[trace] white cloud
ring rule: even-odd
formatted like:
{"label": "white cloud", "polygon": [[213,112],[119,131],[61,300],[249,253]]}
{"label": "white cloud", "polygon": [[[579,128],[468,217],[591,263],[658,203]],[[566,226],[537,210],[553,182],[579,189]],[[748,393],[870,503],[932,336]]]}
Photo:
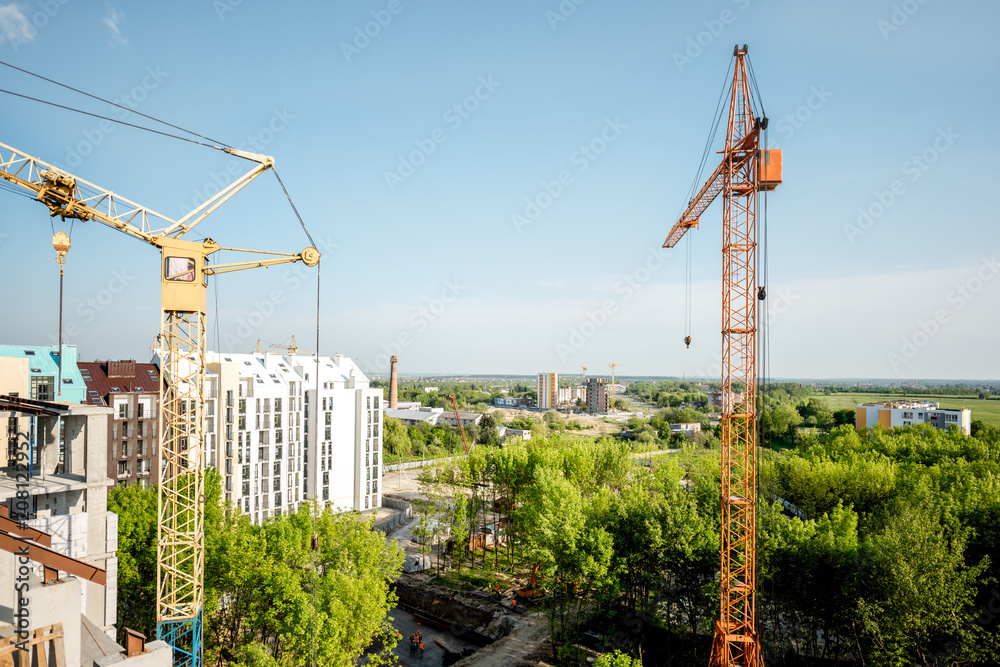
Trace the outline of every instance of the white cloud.
{"label": "white cloud", "polygon": [[13,3],[5,5],[0,4],[0,44],[5,40],[26,42],[33,39],[35,32],[24,15],[21,6]]}
{"label": "white cloud", "polygon": [[129,46],[129,42],[123,35],[121,31],[121,25],[124,20],[124,14],[115,8],[110,2],[105,2],[109,13],[102,19],[102,23],[107,27],[112,38],[111,45]]}

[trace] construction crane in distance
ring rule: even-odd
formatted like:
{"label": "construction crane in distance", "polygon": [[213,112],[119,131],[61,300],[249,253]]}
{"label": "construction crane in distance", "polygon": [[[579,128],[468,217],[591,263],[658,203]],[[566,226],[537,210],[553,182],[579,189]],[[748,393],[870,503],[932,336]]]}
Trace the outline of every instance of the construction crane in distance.
{"label": "construction crane in distance", "polygon": [[611,379],[609,404],[608,407],[610,413],[615,411],[614,405],[615,397],[615,367],[620,366],[620,363],[611,362],[609,365],[611,369],[612,378]]}
{"label": "construction crane in distance", "polygon": [[583,384],[586,384],[586,375],[587,367],[585,366],[581,366],[581,367],[583,371]]}
{"label": "construction crane in distance", "polygon": [[456,397],[454,394],[449,394],[447,398],[451,401],[456,421],[461,437],[465,454],[468,455],[470,448],[462,422]]}
{"label": "construction crane in distance", "polygon": [[310,350],[301,350],[296,345],[295,336],[292,334],[290,345],[276,344],[269,344],[270,348],[286,350],[293,355],[300,353],[307,354],[311,354]]}
{"label": "construction crane in distance", "polygon": [[[157,349],[160,359],[159,419],[161,431],[159,450],[161,465],[157,517],[157,634],[174,649],[174,664],[178,667],[202,667],[202,629],[204,598],[204,449],[207,276],[300,261],[310,267],[318,265],[320,254],[313,246],[295,254],[224,247],[209,238],[193,242],[182,238],[241,189],[273,166],[273,158],[235,149],[223,148],[226,153],[255,163],[252,169],[177,221],[70,174],[10,146],[0,143],[0,178],[29,191],[50,210],[50,216],[102,223],[161,250],[158,271],[161,277],[161,315]],[[243,262],[209,265],[209,256],[223,250],[257,255]]]}
{"label": "construction crane in distance", "polygon": [[[747,54],[748,48],[734,46],[735,67],[731,84],[726,141],[721,162],[688,205],[662,245],[671,249],[690,228],[698,226],[700,216],[720,193],[723,197],[722,374],[722,443],[720,579],[721,593],[720,615],[715,624],[710,666],[763,667],[761,643],[756,624],[756,597],[757,409],[756,405],[757,301],[764,298],[763,286],[758,290],[756,277],[758,228],[757,223],[757,192],[772,190],[781,182],[781,150],[760,150],[760,134],[768,126]],[[757,94],[759,116],[755,114],[753,94]]]}

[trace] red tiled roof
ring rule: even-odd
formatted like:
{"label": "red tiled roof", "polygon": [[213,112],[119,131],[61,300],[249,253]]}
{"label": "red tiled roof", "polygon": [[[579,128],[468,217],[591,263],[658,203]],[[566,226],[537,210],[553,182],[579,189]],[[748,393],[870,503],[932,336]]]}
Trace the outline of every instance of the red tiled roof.
{"label": "red tiled roof", "polygon": [[[78,365],[87,386],[88,393],[85,404],[109,404],[108,397],[110,393],[159,393],[159,370],[154,363],[139,363],[131,361],[79,362]],[[96,392],[98,401],[94,401],[95,397],[92,392]],[[119,390],[113,392],[114,387]]]}

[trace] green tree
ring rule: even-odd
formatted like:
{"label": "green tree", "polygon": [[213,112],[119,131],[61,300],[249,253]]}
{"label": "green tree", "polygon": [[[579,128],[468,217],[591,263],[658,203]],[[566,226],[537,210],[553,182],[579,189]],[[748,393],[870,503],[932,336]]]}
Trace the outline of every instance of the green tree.
{"label": "green tree", "polygon": [[406,427],[401,420],[386,415],[384,418],[383,427],[384,436],[383,437],[385,449],[394,457],[398,457],[406,455],[410,453],[412,447],[409,433]]}
{"label": "green tree", "polygon": [[118,595],[117,599],[118,623],[119,628],[130,627],[150,637],[155,636],[156,618],[156,538],[157,500],[155,488],[145,488],[134,486],[116,486],[108,495],[108,510],[118,515]]}
{"label": "green tree", "polygon": [[495,446],[499,443],[499,437],[496,423],[493,417],[488,414],[484,414],[481,419],[479,425],[479,432],[477,442],[484,445]]}
{"label": "green tree", "polygon": [[642,667],[641,661],[617,650],[612,653],[606,654],[599,657],[595,664],[596,667]]}
{"label": "green tree", "polygon": [[573,601],[582,603],[583,595],[606,584],[612,549],[612,540],[609,534],[599,526],[590,513],[588,504],[577,487],[564,478],[559,471],[548,468],[539,469],[534,484],[527,494],[522,515],[527,527],[530,559],[540,565],[540,579],[550,592],[548,615],[553,644],[560,647],[568,638]]}

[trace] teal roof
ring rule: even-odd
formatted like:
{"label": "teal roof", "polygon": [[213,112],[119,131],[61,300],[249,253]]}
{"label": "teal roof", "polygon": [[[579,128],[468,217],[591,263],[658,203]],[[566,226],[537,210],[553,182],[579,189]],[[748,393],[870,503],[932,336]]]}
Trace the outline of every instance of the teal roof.
{"label": "teal roof", "polygon": [[[59,372],[57,354],[58,346],[26,346],[0,345],[0,357],[25,358],[29,360],[29,373],[30,377],[43,376],[57,377]],[[49,400],[76,403],[83,403],[86,398],[86,385],[77,365],[78,357],[76,346],[63,345],[62,376],[61,396],[55,395],[59,390],[53,387],[53,395]]]}

